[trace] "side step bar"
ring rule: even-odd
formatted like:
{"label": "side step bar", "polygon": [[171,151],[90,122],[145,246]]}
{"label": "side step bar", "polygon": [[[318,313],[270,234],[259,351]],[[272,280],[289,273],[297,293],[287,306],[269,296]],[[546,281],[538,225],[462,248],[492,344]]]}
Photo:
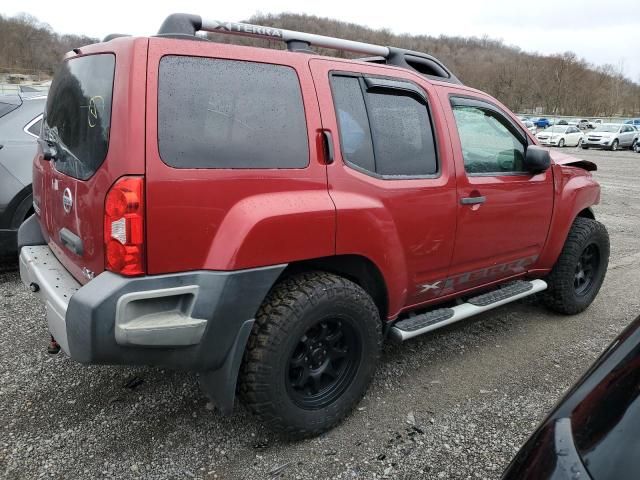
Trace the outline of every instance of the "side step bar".
{"label": "side step bar", "polygon": [[470,298],[467,302],[451,308],[442,308],[434,310],[399,321],[391,329],[390,333],[391,337],[399,341],[404,341],[414,337],[437,329],[475,315],[539,292],[547,288],[546,282],[539,279],[529,281],[519,280],[505,284],[495,290]]}

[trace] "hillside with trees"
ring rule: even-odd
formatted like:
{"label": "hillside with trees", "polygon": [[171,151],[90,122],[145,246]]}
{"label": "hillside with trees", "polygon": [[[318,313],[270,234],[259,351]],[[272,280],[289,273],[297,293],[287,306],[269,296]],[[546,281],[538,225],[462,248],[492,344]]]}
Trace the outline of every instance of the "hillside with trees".
{"label": "hillside with trees", "polygon": [[45,78],[52,75],[57,65],[65,53],[76,47],[96,42],[98,39],[80,35],[59,35],[50,26],[27,14],[21,14],[14,17],[5,17],[0,14],[0,73],[16,73],[40,76]]}
{"label": "hillside with trees", "polygon": [[[396,46],[428,53],[440,59],[466,84],[488,92],[517,112],[541,110],[544,114],[598,116],[608,117],[613,115],[640,116],[640,86],[625,77],[620,68],[610,65],[594,66],[570,52],[554,55],[543,55],[526,52],[495,39],[418,35],[396,35],[387,30],[375,30],[358,25],[320,17],[294,14],[258,15],[246,20],[251,23],[302,31],[372,43]],[[0,16],[0,69],[14,68],[19,74],[28,71],[41,71],[51,74],[65,51],[96,40],[82,36],[57,34],[47,25],[28,15],[9,18]],[[210,38],[220,42],[283,48],[283,43],[254,39],[210,34]],[[335,56],[351,56],[347,53],[322,49],[320,53]]]}

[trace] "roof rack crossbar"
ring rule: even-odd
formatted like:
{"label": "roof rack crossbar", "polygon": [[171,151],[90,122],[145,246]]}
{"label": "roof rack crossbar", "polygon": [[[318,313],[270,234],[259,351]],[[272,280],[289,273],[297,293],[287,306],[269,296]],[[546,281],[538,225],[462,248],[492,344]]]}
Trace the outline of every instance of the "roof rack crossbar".
{"label": "roof rack crossbar", "polygon": [[193,15],[176,13],[166,18],[158,32],[159,36],[176,36],[195,35],[198,31],[259,38],[285,42],[289,51],[310,52],[309,47],[313,46],[363,54],[375,57],[382,57],[385,63],[411,69],[431,77],[445,80],[456,83],[461,83],[438,59],[426,54],[407,50],[326,36],[271,27],[232,22],[222,22]]}

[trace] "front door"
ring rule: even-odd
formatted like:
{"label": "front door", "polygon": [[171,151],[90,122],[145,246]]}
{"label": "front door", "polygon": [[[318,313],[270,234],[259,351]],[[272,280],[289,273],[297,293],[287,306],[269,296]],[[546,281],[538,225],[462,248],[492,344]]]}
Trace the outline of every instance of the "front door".
{"label": "front door", "polygon": [[452,138],[456,160],[457,184],[457,233],[451,269],[445,293],[462,291],[521,273],[534,264],[546,240],[553,208],[553,181],[551,169],[535,175],[523,170],[523,161],[529,141],[527,135],[508,114],[488,100],[466,96],[466,92],[462,96],[452,92],[442,103],[449,115],[453,129]]}

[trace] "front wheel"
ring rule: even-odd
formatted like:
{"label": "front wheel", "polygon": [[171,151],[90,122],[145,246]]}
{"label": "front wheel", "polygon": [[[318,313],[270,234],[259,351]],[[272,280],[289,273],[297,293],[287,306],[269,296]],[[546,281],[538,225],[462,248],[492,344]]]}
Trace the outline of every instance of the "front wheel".
{"label": "front wheel", "polygon": [[636,141],[635,145],[634,146],[634,150],[636,153],[640,153],[640,142]]}
{"label": "front wheel", "polygon": [[610,148],[612,152],[613,151],[617,151],[618,150],[619,142],[617,139],[615,140],[614,140]]}
{"label": "front wheel", "polygon": [[560,139],[558,144],[558,148],[559,147],[561,148],[565,146],[565,141],[564,139]]}
{"label": "front wheel", "polygon": [[240,395],[247,407],[272,429],[297,437],[316,435],[334,426],[348,414],[363,396],[373,376],[380,353],[382,340],[380,315],[371,297],[357,284],[338,276],[321,272],[310,272],[289,277],[274,287],[259,310],[243,361],[240,384]]}
{"label": "front wheel", "polygon": [[633,151],[637,151],[636,148],[638,144],[638,140],[636,139],[634,139],[630,147],[631,150]]}
{"label": "front wheel", "polygon": [[547,279],[548,287],[542,296],[544,303],[551,309],[557,312],[567,314],[576,314],[586,309],[594,300],[604,280],[608,265],[610,246],[608,233],[603,224],[588,218],[578,217],[574,221],[562,251],[557,261]]}

